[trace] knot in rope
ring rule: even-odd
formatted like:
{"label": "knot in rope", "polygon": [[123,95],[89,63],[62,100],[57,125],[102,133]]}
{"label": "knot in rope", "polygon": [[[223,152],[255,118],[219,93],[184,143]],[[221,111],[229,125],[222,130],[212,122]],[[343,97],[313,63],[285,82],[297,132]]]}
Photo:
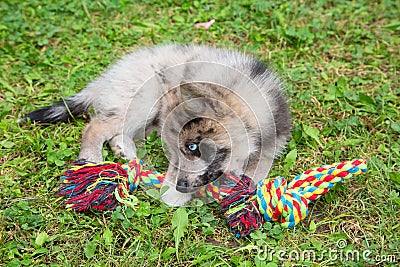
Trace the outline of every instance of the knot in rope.
{"label": "knot in rope", "polygon": [[[279,222],[283,228],[292,228],[308,215],[309,203],[324,194],[332,187],[336,184],[355,175],[367,172],[366,160],[356,160],[350,161],[346,161],[316,168],[307,171],[297,176],[293,181],[288,184],[284,178],[279,176],[272,179],[264,179],[259,181],[256,186],[256,190],[252,192],[248,189],[254,187],[251,179],[247,177],[235,178],[229,178],[237,181],[237,185],[231,188],[230,192],[221,199],[220,204],[234,233],[239,237],[248,235],[250,229],[260,229],[265,221],[270,222],[270,221]],[[264,220],[259,220],[261,216]]]}

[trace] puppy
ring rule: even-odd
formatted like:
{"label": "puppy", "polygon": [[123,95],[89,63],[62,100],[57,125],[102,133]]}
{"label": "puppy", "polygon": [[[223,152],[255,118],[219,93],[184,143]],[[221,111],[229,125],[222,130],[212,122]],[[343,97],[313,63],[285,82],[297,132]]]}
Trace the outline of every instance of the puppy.
{"label": "puppy", "polygon": [[291,121],[287,101],[283,92],[283,87],[277,75],[261,61],[240,52],[204,46],[188,45],[166,45],[140,50],[126,56],[117,62],[80,92],[55,104],[32,112],[21,119],[42,123],[66,122],[73,117],[85,114],[90,117],[90,122],[84,130],[79,158],[94,162],[102,162],[102,146],[107,140],[115,154],[127,159],[136,158],[136,147],[134,142],[155,130],[161,135],[169,161],[169,165],[164,184],[167,188],[161,199],[167,204],[173,206],[185,205],[192,197],[194,192],[200,187],[232,171],[238,175],[243,174],[253,178],[255,182],[266,177],[274,159],[288,141],[291,127]]}

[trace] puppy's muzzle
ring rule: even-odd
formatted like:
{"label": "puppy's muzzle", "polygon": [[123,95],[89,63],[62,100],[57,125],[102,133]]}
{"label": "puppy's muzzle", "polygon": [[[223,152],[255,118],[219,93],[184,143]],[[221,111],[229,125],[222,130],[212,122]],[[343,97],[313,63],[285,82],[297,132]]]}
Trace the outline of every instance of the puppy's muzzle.
{"label": "puppy's muzzle", "polygon": [[196,191],[201,187],[207,185],[207,184],[212,182],[219,178],[223,175],[223,171],[217,170],[212,172],[208,172],[202,175],[200,175],[195,179],[191,183],[190,178],[184,178],[178,179],[176,187],[176,190],[182,193],[191,193]]}

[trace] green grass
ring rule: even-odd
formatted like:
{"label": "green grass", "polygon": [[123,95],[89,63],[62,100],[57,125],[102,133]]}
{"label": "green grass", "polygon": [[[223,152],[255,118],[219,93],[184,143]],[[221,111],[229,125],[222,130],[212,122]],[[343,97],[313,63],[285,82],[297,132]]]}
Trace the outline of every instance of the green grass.
{"label": "green grass", "polygon": [[[0,265],[13,266],[308,266],[396,266],[400,260],[400,199],[399,195],[400,185],[400,91],[399,87],[400,5],[398,1],[284,1],[203,1],[143,1],[113,0],[28,1],[6,0],[0,2],[0,130],[2,138],[0,142]],[[293,137],[284,155],[277,160],[270,176],[282,174],[291,179],[297,173],[314,166],[360,157],[369,160],[369,172],[336,187],[312,206],[309,216],[293,230],[285,230],[276,225],[267,224],[264,230],[255,232],[252,237],[238,240],[230,232],[216,204],[179,210],[178,218],[188,216],[188,224],[179,243],[171,227],[175,211],[140,191],[137,195],[141,202],[137,210],[121,208],[113,213],[94,212],[86,214],[76,214],[64,209],[63,200],[55,196],[63,169],[78,156],[80,136],[85,123],[81,120],[46,127],[31,125],[17,125],[16,120],[28,112],[79,91],[119,57],[140,47],[168,42],[209,44],[239,49],[259,55],[279,71],[286,81],[294,119]],[[263,257],[264,249],[291,252],[312,250],[320,257],[314,260],[280,260],[275,252],[272,257]],[[370,252],[368,259],[353,260],[336,254],[330,257],[323,251],[337,248],[338,240],[347,242],[341,252]],[[165,165],[156,139],[148,140],[149,162],[162,169]],[[194,22],[216,19],[216,23],[207,31],[194,28]],[[394,254],[396,261],[380,261]],[[107,159],[114,160],[113,156],[105,149]]]}

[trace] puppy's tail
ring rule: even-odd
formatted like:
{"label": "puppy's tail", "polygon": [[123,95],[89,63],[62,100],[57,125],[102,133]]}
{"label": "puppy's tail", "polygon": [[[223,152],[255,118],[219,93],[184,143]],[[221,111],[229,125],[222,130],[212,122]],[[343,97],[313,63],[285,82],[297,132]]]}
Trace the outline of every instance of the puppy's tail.
{"label": "puppy's tail", "polygon": [[90,102],[81,92],[71,97],[61,100],[50,106],[43,107],[28,114],[18,120],[18,123],[26,122],[29,118],[30,121],[45,124],[49,124],[59,122],[67,122],[76,117],[88,112],[90,106]]}

